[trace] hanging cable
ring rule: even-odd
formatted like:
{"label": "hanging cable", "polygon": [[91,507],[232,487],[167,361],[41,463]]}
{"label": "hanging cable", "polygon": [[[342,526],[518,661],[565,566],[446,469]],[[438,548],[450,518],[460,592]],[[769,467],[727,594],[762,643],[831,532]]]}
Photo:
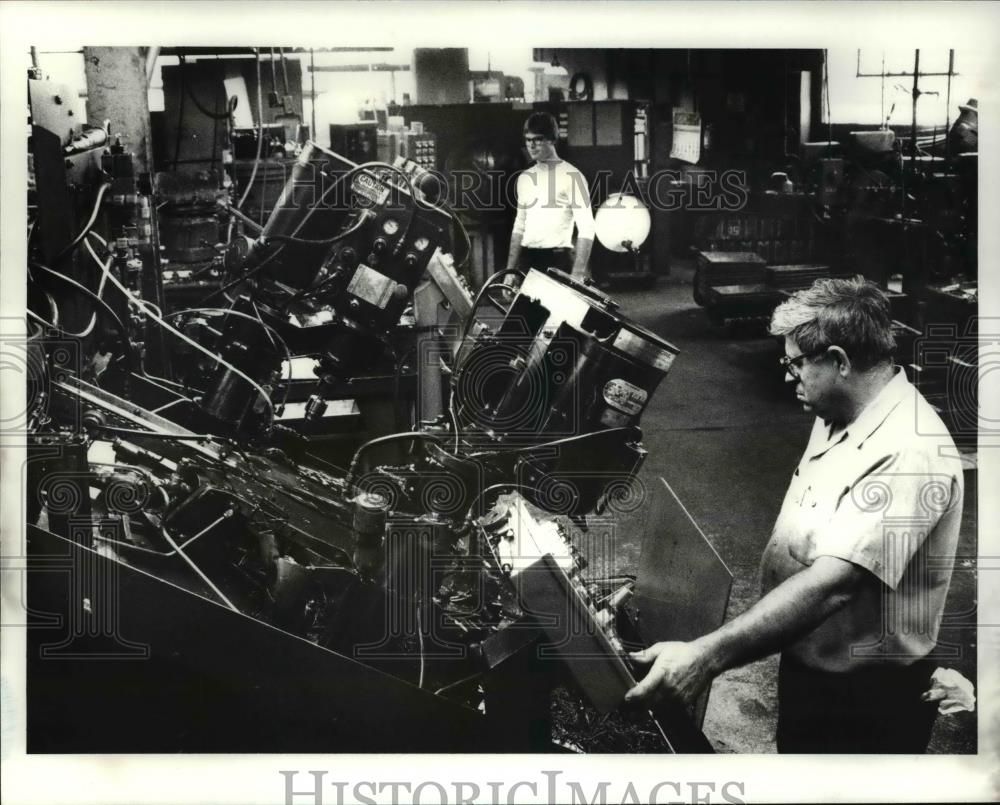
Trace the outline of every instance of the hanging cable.
{"label": "hanging cable", "polygon": [[201,301],[202,305],[209,300],[219,295],[226,296],[225,291],[243,283],[259,272],[284,250],[286,244],[279,244],[278,248],[266,257],[256,266],[247,271],[242,275],[206,295]]}
{"label": "hanging cable", "polygon": [[363,444],[358,448],[353,456],[344,481],[345,489],[350,490],[354,483],[354,477],[363,454],[375,447],[400,441],[415,441],[432,442],[440,445],[440,439],[432,434],[421,432],[404,432],[375,438]]}
{"label": "hanging cable", "polygon": [[491,492],[506,489],[512,491],[517,491],[530,488],[525,485],[513,482],[506,482],[504,483],[498,483],[488,486],[482,490],[474,497],[472,502],[466,511],[464,519],[469,520],[472,512],[477,503],[485,496]]}
{"label": "hanging cable", "polygon": [[[338,189],[343,182],[361,172],[371,175],[374,180],[381,183],[386,181],[375,173],[375,169],[386,170],[402,177],[408,191],[412,196],[414,190],[409,176],[401,169],[391,164],[379,161],[373,161],[360,164],[338,175],[314,205],[314,209],[319,207],[334,190]],[[361,211],[369,215],[362,215],[358,222],[350,229],[328,239],[315,240],[297,237],[297,234],[307,222],[308,218],[299,223],[291,235],[279,234],[265,236],[270,240],[309,246],[320,246],[331,245],[351,235],[367,221],[371,214],[371,210],[365,209]]]}
{"label": "hanging cable", "polygon": [[100,297],[87,287],[67,276],[61,273],[36,262],[30,262],[30,268],[40,270],[60,280],[73,287],[87,296],[100,306],[100,308],[117,326],[122,337],[126,336],[128,331],[121,319],[113,309]]}
{"label": "hanging cable", "polygon": [[[374,181],[381,183],[387,183],[386,179],[376,173],[376,169],[390,172],[401,178],[406,190],[413,198],[416,205],[415,189],[412,184],[410,177],[401,169],[391,164],[379,161],[371,161],[356,166],[338,175],[335,179],[316,202],[313,208],[318,208],[327,198],[334,191],[340,187],[342,183],[360,173],[365,173],[371,176]],[[361,211],[369,215],[363,215],[354,227],[328,239],[315,240],[298,237],[297,234],[308,221],[308,217],[299,223],[290,235],[280,234],[268,235],[266,239],[303,245],[314,246],[331,245],[348,236],[358,229],[372,214],[370,209],[365,208]]]}
{"label": "hanging cable", "polygon": [[[96,323],[98,312],[102,313],[113,321],[123,339],[127,338],[127,330],[122,320],[104,299],[102,295],[107,279],[112,276],[110,271],[111,259],[103,264],[98,258],[97,262],[101,269],[101,278],[97,294],[84,285],[63,274],[34,261],[30,265],[30,270],[40,270],[59,279],[90,298],[95,302],[98,308],[92,312],[91,318],[86,328],[78,333],[65,330],[60,326],[58,308],[50,294],[46,293],[53,310],[53,321],[47,321],[30,310],[25,311],[28,315],[40,323],[58,330],[64,335],[71,338],[83,338],[91,334]],[[157,381],[174,385],[180,388],[184,387],[166,379],[148,375],[141,366],[136,366],[132,352],[126,348],[122,353],[129,365],[129,370],[134,373],[138,370],[138,375],[158,385]],[[96,259],[88,241],[87,248]],[[95,232],[89,234],[103,241]]]}
{"label": "hanging cable", "polygon": [[256,177],[261,157],[264,122],[262,100],[260,53],[259,48],[254,48],[256,69],[257,87],[257,99],[258,131],[256,153],[252,170],[245,189],[236,205],[237,210],[241,209],[248,196]]}
{"label": "hanging cable", "polygon": [[[287,67],[286,60],[283,49],[279,47],[278,50],[282,68],[283,80],[284,96],[286,97],[290,95]],[[289,112],[286,108],[285,113]]]}
{"label": "hanging cable", "polygon": [[[523,281],[525,277],[524,273],[517,269],[505,269],[492,275],[480,289],[473,301],[470,310],[469,315],[464,324],[461,337],[457,343],[456,358],[460,353],[466,340],[477,310],[484,296],[492,300],[487,293],[490,288],[497,286],[498,281],[510,275],[516,275]],[[452,378],[452,391],[449,403],[449,412],[455,432],[454,454],[457,454],[460,446],[460,432],[459,419],[454,407],[455,397],[455,389],[462,371],[461,366],[456,365]]]}
{"label": "hanging cable", "polygon": [[459,345],[463,344],[473,321],[475,312],[483,298],[488,288],[495,286],[498,280],[510,275],[516,275],[523,281],[525,277],[525,273],[517,269],[504,269],[493,274],[484,284],[480,289],[473,301],[470,311],[469,317],[466,319]]}
{"label": "hanging cable", "polygon": [[259,316],[255,317],[233,309],[205,307],[198,307],[175,311],[167,314],[162,318],[167,319],[192,313],[200,313],[230,315],[250,321],[261,325],[274,344],[274,337],[279,341],[290,363],[292,358],[290,350],[285,341],[275,329],[263,321]]}
{"label": "hanging cable", "polygon": [[[178,167],[182,138],[185,100],[186,94],[181,85],[179,92],[178,114],[176,128],[174,155],[172,171],[176,172]],[[183,72],[181,72],[179,78],[183,82]]]}
{"label": "hanging cable", "polygon": [[[58,307],[51,295],[46,292],[46,296],[53,311],[53,320],[49,322],[29,311],[26,311],[38,321],[56,329],[59,329],[63,335],[72,338],[85,338],[92,332],[96,324],[97,318],[97,312],[96,310],[91,313],[91,317],[86,327],[81,332],[69,332],[62,329],[59,324],[59,314]],[[96,299],[101,300],[106,280],[106,275],[102,272],[101,277],[96,295]],[[108,261],[108,267],[110,268],[111,257]],[[93,236],[96,233],[88,233]]]}
{"label": "hanging cable", "polygon": [[202,307],[170,312],[163,319],[169,319],[174,317],[191,313],[198,313],[230,315],[247,320],[260,325],[268,336],[274,346],[280,344],[285,354],[288,367],[288,375],[285,386],[284,398],[281,405],[282,408],[287,402],[288,393],[292,375],[292,354],[286,342],[275,329],[263,321],[259,314],[255,317],[233,309]]}
{"label": "hanging cable", "polygon": [[284,385],[282,401],[278,410],[283,413],[287,404],[290,391],[293,370],[292,361],[292,354],[285,341],[274,329],[270,327],[264,322],[256,303],[252,301],[251,303],[258,322],[265,328],[265,333],[271,332],[275,335],[273,339],[269,334],[272,346],[277,346],[274,340],[275,337],[280,341],[285,352],[288,369],[288,374],[287,378],[282,378],[279,372],[279,379],[284,379]]}
{"label": "hanging cable", "polygon": [[103,199],[105,195],[110,187],[110,183],[104,182],[98,189],[91,214],[86,224],[77,236],[52,259],[52,264],[56,264],[64,257],[76,248],[80,244],[90,231],[97,219]]}
{"label": "hanging cable", "polygon": [[416,345],[414,344],[407,349],[401,354],[393,354],[394,366],[394,376],[393,391],[395,426],[398,432],[411,427],[409,411],[404,411],[402,387],[402,374],[408,358],[416,353]]}
{"label": "hanging cable", "polygon": [[268,407],[272,424],[275,417],[274,405],[265,389],[241,370],[173,327],[161,317],[152,312],[144,301],[137,298],[106,268],[88,242],[85,245],[93,258],[107,275],[109,280],[122,292],[129,304],[138,308],[144,313],[176,336],[243,379],[258,391],[263,400]]}
{"label": "hanging cable", "polygon": [[186,91],[188,96],[198,110],[204,115],[216,121],[227,120],[230,118],[232,110],[228,108],[228,100],[226,111],[221,113],[210,111],[200,103],[194,94],[192,89],[186,80],[185,72],[186,70],[186,59],[184,55],[178,55],[180,67],[180,77],[182,88]]}
{"label": "hanging cable", "polygon": [[452,220],[453,227],[457,227],[462,236],[464,243],[464,253],[461,261],[456,262],[456,270],[462,270],[466,268],[471,260],[472,250],[471,238],[468,233],[467,229],[459,216],[451,206],[445,200],[439,200],[433,203],[448,213]]}
{"label": "hanging cable", "polygon": [[374,214],[369,210],[362,210],[358,221],[347,230],[327,239],[321,239],[317,240],[301,238],[293,235],[273,234],[264,236],[266,240],[272,240],[284,243],[307,246],[330,246],[348,237],[358,231]]}
{"label": "hanging cable", "polygon": [[276,96],[277,92],[277,82],[275,62],[275,50],[272,46],[269,50],[269,58],[271,77],[271,94]]}
{"label": "hanging cable", "polygon": [[[68,334],[72,337],[77,337],[82,338],[88,336],[92,331],[96,324],[98,314],[94,311],[88,324],[81,333],[72,334]],[[102,298],[102,296],[106,282],[106,272],[102,271],[96,294],[98,298]],[[107,263],[108,270],[110,265],[113,258],[109,257]]]}
{"label": "hanging cable", "polygon": [[60,329],[60,311],[57,302],[51,293],[47,290],[41,289],[41,291],[47,301],[51,315],[51,320],[46,320],[29,309],[25,312],[33,316],[36,320],[45,325],[56,329]]}
{"label": "hanging cable", "polygon": [[417,686],[422,689],[424,685],[425,667],[425,654],[421,612],[422,608],[420,602],[416,602],[416,621],[418,642],[419,658],[419,673]]}
{"label": "hanging cable", "polygon": [[310,57],[310,74],[311,82],[310,105],[311,127],[310,131],[311,137],[314,141],[318,136],[316,130],[316,111],[315,107],[316,103],[316,75],[314,55],[314,51],[311,47],[309,51]]}
{"label": "hanging cable", "polygon": [[954,49],[949,49],[949,63],[947,76],[946,99],[946,121],[944,130],[945,146],[945,156],[950,157],[950,147],[948,141],[948,137],[950,130],[950,103],[952,79],[954,72]]}
{"label": "hanging cable", "polygon": [[829,152],[832,145],[832,118],[829,87],[828,62],[829,63],[828,50],[823,49],[823,87],[824,91],[827,116],[828,137],[827,148],[827,156],[829,156]]}
{"label": "hanging cable", "polygon": [[[886,77],[885,72],[885,52],[883,49],[881,56],[881,88],[880,111],[880,121],[884,122],[884,128],[888,127],[887,123],[888,119],[886,116],[884,107],[885,95],[885,81]],[[859,52],[859,62],[860,60],[860,49]]]}

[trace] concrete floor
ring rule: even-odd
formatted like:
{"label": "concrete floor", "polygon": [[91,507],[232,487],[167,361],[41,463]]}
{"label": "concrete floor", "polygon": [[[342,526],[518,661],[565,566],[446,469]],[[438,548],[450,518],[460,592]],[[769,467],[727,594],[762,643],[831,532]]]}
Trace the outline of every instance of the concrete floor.
{"label": "concrete floor", "polygon": [[[704,310],[694,304],[691,294],[691,267],[673,266],[671,276],[660,278],[653,290],[612,289],[622,313],[670,341],[682,351],[643,416],[644,443],[649,452],[640,476],[648,490],[660,475],[672,486],[735,576],[726,619],[744,611],[758,599],[757,568],[790,476],[803,451],[812,422],[785,385],[777,360],[782,353],[777,341],[761,333],[735,334],[709,323]],[[721,675],[713,685],[703,729],[720,752],[774,753],[777,657],[772,657]],[[966,471],[966,504],[961,542],[944,626],[938,642],[958,645],[960,656],[941,664],[953,667],[975,682],[976,530],[976,471]],[[966,713],[939,717],[930,746],[931,753],[967,753],[976,751],[976,715]],[[635,571],[642,535],[623,539],[616,552],[620,571]]]}

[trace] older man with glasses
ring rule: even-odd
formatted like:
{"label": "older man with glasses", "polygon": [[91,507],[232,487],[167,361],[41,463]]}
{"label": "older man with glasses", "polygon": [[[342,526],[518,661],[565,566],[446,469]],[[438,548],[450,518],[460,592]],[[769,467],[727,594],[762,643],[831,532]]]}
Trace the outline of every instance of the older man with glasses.
{"label": "older man with glasses", "polygon": [[[517,212],[512,232],[507,269],[549,268],[555,267],[580,279],[587,278],[587,266],[595,234],[595,226],[586,178],[574,167],[556,154],[557,124],[552,114],[540,112],[529,116],[524,126],[524,141],[528,155],[534,164],[520,174],[517,183]],[[573,242],[574,225],[576,230],[575,250]]]}
{"label": "older man with glasses", "polygon": [[842,753],[878,752],[917,753],[926,751],[937,708],[927,692],[934,667],[936,643],[956,553],[963,506],[963,474],[954,444],[939,417],[890,358],[895,347],[886,295],[861,277],[852,280],[825,279],[794,295],[774,311],[770,332],[784,338],[785,355],[779,362],[804,409],[817,415],[808,444],[791,481],[761,564],[762,597],[754,606],[712,633],[687,643],[658,643],[633,658],[650,669],[626,697],[634,702],[667,695],[691,702],[718,673],[780,651],[777,745],[779,752]]}

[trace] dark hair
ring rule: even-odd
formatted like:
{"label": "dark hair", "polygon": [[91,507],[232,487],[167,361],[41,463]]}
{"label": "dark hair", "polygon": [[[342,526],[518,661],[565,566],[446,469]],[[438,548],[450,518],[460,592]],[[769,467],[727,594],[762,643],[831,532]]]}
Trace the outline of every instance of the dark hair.
{"label": "dark hair", "polygon": [[558,127],[557,122],[554,116],[547,112],[535,112],[526,119],[524,126],[524,133],[529,133],[543,137],[554,142],[558,140]]}
{"label": "dark hair", "polygon": [[864,371],[891,356],[895,348],[895,340],[892,333],[889,301],[887,295],[873,283],[859,276],[852,279],[819,279],[809,288],[797,292],[774,311],[770,328],[771,334],[790,337],[803,352],[811,352],[827,346],[840,346],[857,365],[859,370]]}

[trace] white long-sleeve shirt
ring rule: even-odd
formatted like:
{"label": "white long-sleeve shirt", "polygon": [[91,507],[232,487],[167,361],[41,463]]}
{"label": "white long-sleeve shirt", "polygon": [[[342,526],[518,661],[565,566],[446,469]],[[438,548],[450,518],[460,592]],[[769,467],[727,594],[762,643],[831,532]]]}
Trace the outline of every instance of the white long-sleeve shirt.
{"label": "white long-sleeve shirt", "polygon": [[521,173],[517,182],[517,213],[513,229],[514,234],[521,234],[521,246],[525,248],[570,248],[573,244],[573,230],[575,225],[578,237],[593,240],[595,233],[595,227],[586,179],[574,166],[563,160],[556,162],[536,163]]}

